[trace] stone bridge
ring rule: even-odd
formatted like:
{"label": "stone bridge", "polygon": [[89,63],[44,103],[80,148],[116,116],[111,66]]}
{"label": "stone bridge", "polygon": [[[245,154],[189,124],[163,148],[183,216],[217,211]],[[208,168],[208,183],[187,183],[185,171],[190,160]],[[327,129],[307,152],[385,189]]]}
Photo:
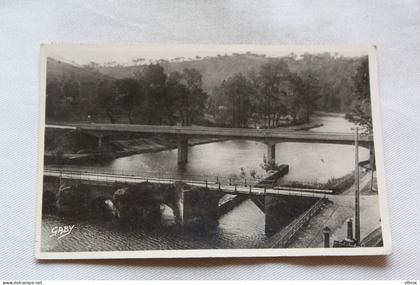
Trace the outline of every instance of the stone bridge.
{"label": "stone bridge", "polygon": [[[160,205],[164,204],[172,209],[177,225],[183,226],[202,225],[209,227],[216,225],[221,214],[220,209],[220,199],[227,194],[234,195],[240,198],[250,198],[266,216],[265,227],[268,234],[275,233],[289,222],[289,218],[297,215],[300,210],[308,208],[318,200],[332,194],[328,189],[324,191],[312,189],[277,187],[273,186],[269,179],[261,181],[234,181],[228,178],[222,178],[198,180],[186,177],[180,178],[132,175],[81,170],[44,168],[44,189],[47,182],[55,185],[56,202],[59,212],[77,212],[80,207],[96,208],[101,207],[106,210],[107,206],[112,204],[117,216],[122,219],[133,223],[139,220],[147,224],[155,223],[160,214]],[[74,202],[73,206],[68,204],[67,200]],[[72,197],[67,199],[62,197]]]}

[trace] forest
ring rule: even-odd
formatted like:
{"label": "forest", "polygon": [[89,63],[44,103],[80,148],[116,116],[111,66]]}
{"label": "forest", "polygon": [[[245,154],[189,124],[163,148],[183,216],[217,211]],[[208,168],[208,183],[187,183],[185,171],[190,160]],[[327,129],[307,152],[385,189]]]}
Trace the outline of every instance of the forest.
{"label": "forest", "polygon": [[96,64],[77,66],[49,58],[47,64],[46,119],[51,122],[68,122],[83,121],[138,124],[197,125],[251,128],[272,128],[285,125],[294,125],[308,122],[313,111],[321,111],[347,113],[347,118],[370,130],[371,124],[368,61],[368,57],[358,57],[350,58],[326,53],[317,55],[305,54],[299,57],[293,54],[286,57],[272,58],[261,55],[248,53],[171,61],[163,60],[139,64],[139,59],[129,66],[107,66]]}

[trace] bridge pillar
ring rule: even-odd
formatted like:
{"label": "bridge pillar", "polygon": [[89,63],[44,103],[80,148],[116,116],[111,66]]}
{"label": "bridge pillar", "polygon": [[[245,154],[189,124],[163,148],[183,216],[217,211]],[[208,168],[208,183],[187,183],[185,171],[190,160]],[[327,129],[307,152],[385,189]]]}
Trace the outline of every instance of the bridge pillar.
{"label": "bridge pillar", "polygon": [[176,184],[178,185],[175,185],[174,201],[172,203],[172,208],[174,213],[175,219],[176,224],[180,226],[184,225],[184,188],[185,186],[180,184]]}
{"label": "bridge pillar", "polygon": [[103,134],[99,134],[98,139],[98,149],[101,149],[103,144]]}
{"label": "bridge pillar", "polygon": [[179,136],[178,139],[178,164],[184,164],[188,162],[188,137],[186,136]]}
{"label": "bridge pillar", "polygon": [[219,193],[199,188],[194,187],[189,190],[183,192],[183,225],[187,227],[199,227],[205,230],[209,230],[214,229],[214,227],[218,225],[219,211],[219,201],[223,193]]}
{"label": "bridge pillar", "polygon": [[267,145],[267,162],[271,163],[275,163],[276,161],[276,144],[271,142],[268,142]]}

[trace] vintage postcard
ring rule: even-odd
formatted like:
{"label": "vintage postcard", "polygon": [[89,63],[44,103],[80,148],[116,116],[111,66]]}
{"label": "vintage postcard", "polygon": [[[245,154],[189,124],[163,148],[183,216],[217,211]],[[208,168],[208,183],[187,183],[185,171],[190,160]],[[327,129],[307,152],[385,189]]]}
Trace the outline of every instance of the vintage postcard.
{"label": "vintage postcard", "polygon": [[165,45],[76,45],[50,44],[41,46],[39,183],[36,246],[36,256],[40,259],[216,257],[342,255],[382,255],[391,253],[391,245],[387,206],[378,91],[376,47],[347,46]]}

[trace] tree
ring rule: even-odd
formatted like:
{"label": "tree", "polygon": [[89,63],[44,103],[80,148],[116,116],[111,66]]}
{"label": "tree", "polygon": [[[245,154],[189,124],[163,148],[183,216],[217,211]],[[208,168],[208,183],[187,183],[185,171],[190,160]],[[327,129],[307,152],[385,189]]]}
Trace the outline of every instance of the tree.
{"label": "tree", "polygon": [[75,105],[79,104],[80,94],[80,86],[79,82],[75,79],[75,74],[73,73],[69,79],[64,82],[63,89],[64,97]]}
{"label": "tree", "polygon": [[63,109],[63,100],[64,98],[60,82],[56,79],[47,82],[46,93],[46,114],[47,118],[49,118],[56,119],[61,117]]}
{"label": "tree", "polygon": [[219,88],[215,88],[216,100],[215,104],[219,109],[214,112],[220,122],[227,122],[230,126],[239,127],[247,127],[250,120],[257,126],[257,122],[265,120],[265,127],[276,127],[280,124],[280,120],[286,115],[290,115],[293,119],[293,123],[302,123],[308,121],[313,111],[316,107],[316,103],[320,96],[320,83],[316,73],[310,70],[303,71],[300,75],[294,73],[289,70],[286,62],[282,60],[272,60],[262,66],[259,74],[254,71],[249,72],[247,77],[240,73],[235,74],[222,82]]}
{"label": "tree", "polygon": [[277,60],[272,60],[262,65],[259,74],[260,90],[264,104],[264,117],[266,121],[266,127],[274,127],[275,119],[275,114],[284,109],[285,88],[290,74],[290,71],[287,64],[284,60],[279,60],[275,59]]}
{"label": "tree", "polygon": [[149,64],[144,70],[141,75],[141,79],[144,85],[145,90],[144,103],[144,116],[147,123],[152,124],[161,124],[165,122],[171,121],[171,101],[168,95],[167,88],[166,84],[167,76],[164,72],[163,67],[157,64]]}
{"label": "tree", "polygon": [[183,125],[189,125],[200,120],[204,115],[204,110],[206,105],[207,95],[202,88],[202,78],[200,73],[195,69],[184,69],[183,72],[173,72],[169,74],[165,73],[163,67],[158,64],[150,64],[141,72],[136,73],[142,95],[142,107],[145,121],[149,124],[172,124],[178,121]]}
{"label": "tree", "polygon": [[185,120],[185,125],[190,125],[193,123],[198,121],[204,115],[205,103],[207,99],[207,94],[203,91],[202,86],[202,77],[201,73],[197,70],[193,68],[189,69],[187,68],[183,70],[182,76],[185,81],[188,92],[186,99],[184,102],[184,114],[186,115]]}
{"label": "tree", "polygon": [[369,67],[368,58],[364,57],[360,65],[357,69],[357,73],[353,76],[354,86],[354,91],[357,101],[357,103],[353,110],[353,114],[350,116],[354,122],[358,125],[362,127],[363,131],[367,134],[372,132],[372,125],[371,104],[370,95],[369,72]]}
{"label": "tree", "polygon": [[135,107],[141,103],[143,95],[143,91],[142,87],[138,81],[132,78],[123,78],[125,79],[120,79],[115,82],[116,92],[118,102],[120,107],[126,112],[129,123],[132,124],[133,122],[133,111]]}
{"label": "tree", "polygon": [[208,95],[202,90],[201,84],[202,86],[201,74],[195,69],[184,69],[182,73],[178,72],[173,72],[169,75],[167,83],[168,91],[169,92],[173,108],[172,111],[173,115],[182,125],[187,126],[197,122],[204,115],[205,103]]}
{"label": "tree", "polygon": [[306,70],[298,75],[294,73],[289,74],[292,85],[292,89],[293,88],[291,101],[289,102],[290,114],[292,116],[294,123],[303,123],[309,121],[311,115],[313,111],[316,107],[316,102],[321,97],[320,93],[321,89],[319,80],[315,72],[311,70]]}
{"label": "tree", "polygon": [[187,125],[189,116],[188,115],[188,103],[189,91],[186,86],[183,82],[183,75],[179,72],[172,72],[168,78],[167,85],[168,91],[171,95],[173,104],[173,115],[176,119],[178,121],[183,125]]}
{"label": "tree", "polygon": [[265,107],[261,89],[261,85],[262,85],[259,78],[259,74],[254,70],[251,70],[248,74],[248,78],[252,91],[250,99],[251,104],[253,112],[252,111],[251,118],[256,128],[257,126],[257,122],[261,122],[263,119]]}
{"label": "tree", "polygon": [[116,118],[115,120],[114,115],[116,108],[117,102],[115,94],[115,90],[114,83],[107,80],[103,80],[98,84],[97,91],[97,98],[98,102],[103,109],[104,107],[105,113],[108,117],[111,123],[116,123]]}
{"label": "tree", "polygon": [[182,73],[178,72],[173,72],[169,74],[167,81],[167,91],[170,96],[171,104],[171,113],[170,111],[172,117],[175,122],[181,122],[182,125],[186,125],[186,121],[187,111],[185,107],[186,103],[188,100],[188,92],[187,88],[185,84],[183,84],[183,80]]}
{"label": "tree", "polygon": [[253,87],[250,81],[241,73],[238,73],[224,81],[222,83],[218,91],[219,101],[220,105],[226,107],[221,109],[220,108],[220,112],[225,112],[228,119],[229,125],[235,127],[248,127],[248,122],[252,113],[251,103],[251,99]]}

